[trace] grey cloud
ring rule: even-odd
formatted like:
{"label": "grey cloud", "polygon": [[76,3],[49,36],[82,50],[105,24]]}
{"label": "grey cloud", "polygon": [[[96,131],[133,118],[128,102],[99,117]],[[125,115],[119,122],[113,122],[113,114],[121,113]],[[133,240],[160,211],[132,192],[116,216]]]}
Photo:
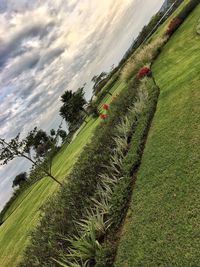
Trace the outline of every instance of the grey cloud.
{"label": "grey cloud", "polygon": [[12,113],[11,112],[10,110],[8,113],[7,111],[7,113],[0,116],[0,124],[5,123],[10,117]]}
{"label": "grey cloud", "polygon": [[62,54],[65,50],[65,48],[61,48],[60,47],[56,48],[50,49],[42,55],[38,63],[38,67],[36,68],[39,70],[43,69],[46,64],[50,64],[54,59]]}
{"label": "grey cloud", "polygon": [[32,52],[34,53],[29,53],[25,54],[20,57],[17,58],[16,62],[11,65],[6,71],[4,78],[5,82],[9,77],[9,79],[13,79],[15,77],[19,76],[23,71],[27,71],[28,69],[32,69],[38,62],[40,58],[39,54],[36,52]]}
{"label": "grey cloud", "polygon": [[[45,92],[42,91],[42,92],[37,93],[36,95],[31,98],[28,102],[30,108],[33,104],[40,102],[39,101],[40,99],[45,96]],[[45,99],[48,103],[48,99],[45,98]],[[40,103],[39,104],[40,106]]]}
{"label": "grey cloud", "polygon": [[23,40],[37,36],[40,38],[42,38],[49,33],[51,27],[53,27],[53,24],[51,23],[47,24],[49,25],[42,24],[39,22],[36,24],[25,26],[17,32],[12,36],[11,37],[9,41],[0,43],[0,67],[2,67],[6,62],[9,58],[14,56],[16,52],[16,50],[20,49],[20,46]]}
{"label": "grey cloud", "polygon": [[6,0],[2,0],[1,2],[0,0],[0,13],[4,13],[6,11],[7,5]]}
{"label": "grey cloud", "polygon": [[23,83],[22,86],[23,87],[19,90],[18,94],[19,92],[20,98],[21,96],[24,100],[25,99],[32,94],[33,91],[36,86],[36,83],[33,77],[31,80],[29,78],[28,84]]}

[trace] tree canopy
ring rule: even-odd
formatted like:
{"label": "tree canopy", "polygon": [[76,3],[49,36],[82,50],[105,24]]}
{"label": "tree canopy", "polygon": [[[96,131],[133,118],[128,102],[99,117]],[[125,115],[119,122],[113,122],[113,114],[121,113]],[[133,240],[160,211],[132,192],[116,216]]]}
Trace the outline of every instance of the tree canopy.
{"label": "tree canopy", "polygon": [[13,183],[12,187],[21,186],[27,179],[27,173],[25,172],[23,172],[17,175],[16,176],[14,180],[13,179]]}
{"label": "tree canopy", "polygon": [[84,106],[86,103],[86,101],[84,97],[84,92],[83,87],[81,87],[75,92],[70,91],[66,91],[61,97],[61,102],[62,100],[63,104],[60,109],[60,114],[62,118],[66,120],[69,124],[72,124],[76,121],[78,117],[80,117],[81,112],[86,112],[84,108]]}

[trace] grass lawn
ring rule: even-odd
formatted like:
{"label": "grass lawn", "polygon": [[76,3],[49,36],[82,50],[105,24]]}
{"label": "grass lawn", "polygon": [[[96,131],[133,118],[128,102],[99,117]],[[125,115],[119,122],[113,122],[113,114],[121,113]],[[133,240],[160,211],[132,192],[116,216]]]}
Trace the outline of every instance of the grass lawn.
{"label": "grass lawn", "polygon": [[200,203],[199,199],[200,193],[200,141],[199,136],[200,128],[200,37],[196,33],[195,28],[200,16],[200,6],[198,6],[176,33],[172,37],[153,66],[153,74],[161,91],[156,112],[148,138],[133,194],[130,207],[122,233],[115,264],[115,267],[155,267],[159,266],[166,267],[200,267],[200,258],[199,254],[200,248]]}
{"label": "grass lawn", "polygon": [[[5,218],[9,217],[0,228],[0,267],[14,267],[21,259],[23,254],[23,250],[27,245],[29,241],[29,235],[36,225],[39,218],[40,208],[58,189],[58,185],[49,178],[46,178],[38,182],[21,194],[11,206],[7,213],[5,214]],[[53,164],[53,174],[60,180],[66,180],[66,178],[82,151],[84,146],[90,141],[96,127],[100,123],[101,119],[94,119],[89,116],[88,122],[81,130],[77,136],[70,145],[64,145],[61,150],[55,158]],[[118,82],[113,87],[112,91],[115,95],[125,88],[126,85],[122,82]],[[113,97],[107,95],[103,102],[110,103]]]}

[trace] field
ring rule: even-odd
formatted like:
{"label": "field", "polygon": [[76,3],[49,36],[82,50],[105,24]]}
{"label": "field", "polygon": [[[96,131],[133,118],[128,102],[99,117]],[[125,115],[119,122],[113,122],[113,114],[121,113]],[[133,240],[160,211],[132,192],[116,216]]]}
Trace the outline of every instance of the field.
{"label": "field", "polygon": [[196,33],[196,27],[200,14],[200,5],[195,10],[172,37],[153,66],[153,75],[160,89],[160,94],[157,109],[149,135],[134,190],[128,214],[122,232],[115,267],[135,267],[139,266],[152,267],[158,266],[167,267],[176,266],[181,267],[200,266],[199,248],[200,240],[200,216],[199,212],[200,206],[199,202],[200,186],[200,159],[199,152],[200,142],[199,138],[200,126],[200,90],[200,52],[200,38]]}
{"label": "field", "polygon": [[[27,245],[29,241],[29,236],[31,232],[37,224],[39,217],[41,207],[58,189],[58,185],[49,178],[44,178],[44,179],[35,184],[20,195],[7,212],[4,219],[8,218],[0,228],[0,267],[9,267],[16,266],[21,259],[22,258],[23,250]],[[65,180],[67,181],[67,176],[81,153],[84,147],[90,140],[96,127],[100,122],[102,120],[89,117],[87,120],[87,124],[84,123],[77,137],[68,145],[64,145],[61,150],[55,158],[53,164],[53,173],[60,181]],[[117,81],[111,90],[112,93],[117,94],[127,86],[122,82]],[[107,95],[103,102],[110,103],[112,99],[111,95]]]}

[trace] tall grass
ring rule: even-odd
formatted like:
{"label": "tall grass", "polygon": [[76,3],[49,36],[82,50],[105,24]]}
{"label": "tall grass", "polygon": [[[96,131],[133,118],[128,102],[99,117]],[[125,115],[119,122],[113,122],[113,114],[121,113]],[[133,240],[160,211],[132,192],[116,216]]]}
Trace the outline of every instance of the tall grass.
{"label": "tall grass", "polygon": [[139,49],[137,53],[136,53],[130,58],[128,62],[122,70],[121,75],[121,79],[127,81],[142,67],[145,65],[150,64],[155,58],[159,53],[161,48],[165,43],[167,41],[167,37],[166,36],[164,37],[160,37],[156,39],[148,44]]}

